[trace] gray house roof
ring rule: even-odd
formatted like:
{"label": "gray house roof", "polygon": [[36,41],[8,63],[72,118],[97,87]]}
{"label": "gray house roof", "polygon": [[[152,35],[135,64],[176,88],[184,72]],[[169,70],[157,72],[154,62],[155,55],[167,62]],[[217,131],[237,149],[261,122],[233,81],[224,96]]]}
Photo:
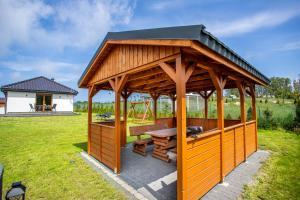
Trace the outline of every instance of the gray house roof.
{"label": "gray house roof", "polygon": [[81,81],[91,66],[99,52],[100,52],[107,40],[125,40],[138,39],[142,40],[161,39],[175,39],[192,40],[197,41],[206,46],[217,53],[228,59],[253,75],[267,83],[271,82],[267,77],[260,72],[253,66],[244,59],[223,43],[210,33],[206,31],[204,25],[191,25],[189,26],[185,26],[169,27],[149,29],[138,30],[119,32],[108,32],[103,41],[100,45],[96,52],[83,73],[78,82],[78,86]]}
{"label": "gray house roof", "polygon": [[1,89],[2,92],[13,91],[33,92],[45,92],[49,93],[66,94],[70,94],[77,95],[78,93],[77,91],[70,88],[59,83],[42,76],[38,77],[22,81],[2,86]]}

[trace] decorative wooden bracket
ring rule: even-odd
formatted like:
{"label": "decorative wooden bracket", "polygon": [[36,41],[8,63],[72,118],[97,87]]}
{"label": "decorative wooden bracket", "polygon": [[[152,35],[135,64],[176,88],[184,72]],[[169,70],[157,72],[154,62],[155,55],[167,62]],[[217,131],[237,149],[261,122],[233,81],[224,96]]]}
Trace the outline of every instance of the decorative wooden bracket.
{"label": "decorative wooden bracket", "polygon": [[187,68],[185,78],[185,82],[187,82],[194,71],[195,69],[196,64],[194,63],[192,64]]}
{"label": "decorative wooden bracket", "polygon": [[[174,68],[168,64],[164,62],[162,62],[159,64],[160,66],[167,75],[176,83],[176,72]],[[185,82],[187,82],[190,77],[191,76],[195,69],[196,64],[194,63],[187,67],[187,69],[185,75]]]}
{"label": "decorative wooden bracket", "polygon": [[239,80],[235,81],[240,94],[241,95],[245,95],[247,91],[246,88],[245,84],[243,83]]}
{"label": "decorative wooden bracket", "polygon": [[166,72],[167,75],[175,82],[176,82],[176,71],[168,64],[164,62],[162,62],[159,64],[161,68],[162,68],[164,72]]}
{"label": "decorative wooden bracket", "polygon": [[159,98],[160,94],[158,93],[150,93],[150,95],[153,100],[157,100]]}
{"label": "decorative wooden bracket", "polygon": [[108,80],[111,86],[114,91],[119,93],[120,92],[121,92],[123,88],[126,83],[128,76],[126,75],[122,75],[122,76],[111,79]]}
{"label": "decorative wooden bracket", "polygon": [[126,91],[121,92],[121,95],[123,99],[127,99],[132,93],[130,90],[128,93],[127,89]]}
{"label": "decorative wooden bracket", "polygon": [[89,88],[89,94],[88,92],[89,97],[93,97],[94,95],[100,91],[100,88],[98,87],[94,84]]}
{"label": "decorative wooden bracket", "polygon": [[227,76],[223,76],[219,74],[212,68],[208,66],[204,65],[201,63],[197,63],[197,67],[198,66],[208,71],[212,81],[214,85],[217,90],[223,90],[226,84],[228,78]]}
{"label": "decorative wooden bracket", "polygon": [[198,92],[201,97],[205,99],[207,99],[212,95],[215,90],[211,90],[208,94],[208,91],[202,91]]}

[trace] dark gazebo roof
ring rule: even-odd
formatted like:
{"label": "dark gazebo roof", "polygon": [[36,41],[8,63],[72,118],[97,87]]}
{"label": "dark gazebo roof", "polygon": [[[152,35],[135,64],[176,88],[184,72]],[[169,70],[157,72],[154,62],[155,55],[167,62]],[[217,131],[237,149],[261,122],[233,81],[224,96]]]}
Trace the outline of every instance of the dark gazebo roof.
{"label": "dark gazebo roof", "polygon": [[2,86],[1,89],[2,92],[13,91],[33,92],[44,92],[62,94],[70,94],[77,95],[78,93],[77,91],[70,88],[59,83],[55,81],[42,76],[38,77],[22,81]]}
{"label": "dark gazebo roof", "polygon": [[237,65],[241,68],[245,70],[267,83],[271,82],[267,77],[260,72],[253,66],[235,52],[206,30],[204,25],[189,25],[191,26],[186,26],[168,27],[148,29],[128,31],[118,32],[108,32],[103,41],[100,45],[93,57],[80,78],[78,84],[79,86],[81,81],[91,66],[94,61],[106,42],[110,40],[149,40],[162,39],[160,40],[168,39],[172,39],[176,40],[181,39],[191,40],[199,42],[220,55],[228,59]]}

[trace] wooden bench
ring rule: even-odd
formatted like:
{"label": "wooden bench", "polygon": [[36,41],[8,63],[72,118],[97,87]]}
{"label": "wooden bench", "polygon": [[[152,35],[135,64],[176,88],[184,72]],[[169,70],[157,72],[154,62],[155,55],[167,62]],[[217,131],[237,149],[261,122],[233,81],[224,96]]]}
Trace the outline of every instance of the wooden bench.
{"label": "wooden bench", "polygon": [[166,124],[152,124],[154,125],[149,125],[139,126],[129,127],[130,135],[132,136],[136,136],[137,138],[138,139],[134,142],[133,143],[133,152],[146,156],[146,152],[147,146],[153,144],[153,142],[152,138],[149,138],[143,139],[140,137],[146,133],[144,132],[151,131],[164,129],[168,128]]}

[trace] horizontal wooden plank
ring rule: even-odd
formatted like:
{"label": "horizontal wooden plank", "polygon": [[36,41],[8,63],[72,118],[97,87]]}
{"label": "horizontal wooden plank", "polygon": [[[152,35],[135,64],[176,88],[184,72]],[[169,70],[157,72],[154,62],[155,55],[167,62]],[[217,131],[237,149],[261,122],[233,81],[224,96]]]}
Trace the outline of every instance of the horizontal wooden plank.
{"label": "horizontal wooden plank", "polygon": [[217,154],[220,154],[220,146],[216,146],[218,147],[213,148],[208,151],[207,151],[203,154],[202,154],[195,156],[191,159],[186,160],[187,168],[188,169],[202,162],[208,158],[213,156]]}
{"label": "horizontal wooden plank", "polygon": [[[197,146],[191,149],[187,150],[186,157],[187,159],[191,159],[191,158],[200,154],[202,154],[207,151],[211,149],[211,148],[215,148],[216,146],[220,146],[220,139],[217,138],[217,139],[209,141],[207,141],[207,142]],[[203,142],[205,142],[204,140]]]}
{"label": "horizontal wooden plank", "polygon": [[220,165],[220,154],[218,154],[208,158],[202,162],[192,167],[187,170],[187,178],[189,179],[194,176],[198,174],[199,173],[201,173],[201,171],[207,168],[215,163],[217,163],[217,165]]}
{"label": "horizontal wooden plank", "polygon": [[198,139],[199,140],[195,140],[188,142],[187,147],[187,149],[188,151],[193,149],[194,148],[205,143],[218,139],[220,139],[220,134],[216,134],[218,135],[211,135],[207,137]]}

